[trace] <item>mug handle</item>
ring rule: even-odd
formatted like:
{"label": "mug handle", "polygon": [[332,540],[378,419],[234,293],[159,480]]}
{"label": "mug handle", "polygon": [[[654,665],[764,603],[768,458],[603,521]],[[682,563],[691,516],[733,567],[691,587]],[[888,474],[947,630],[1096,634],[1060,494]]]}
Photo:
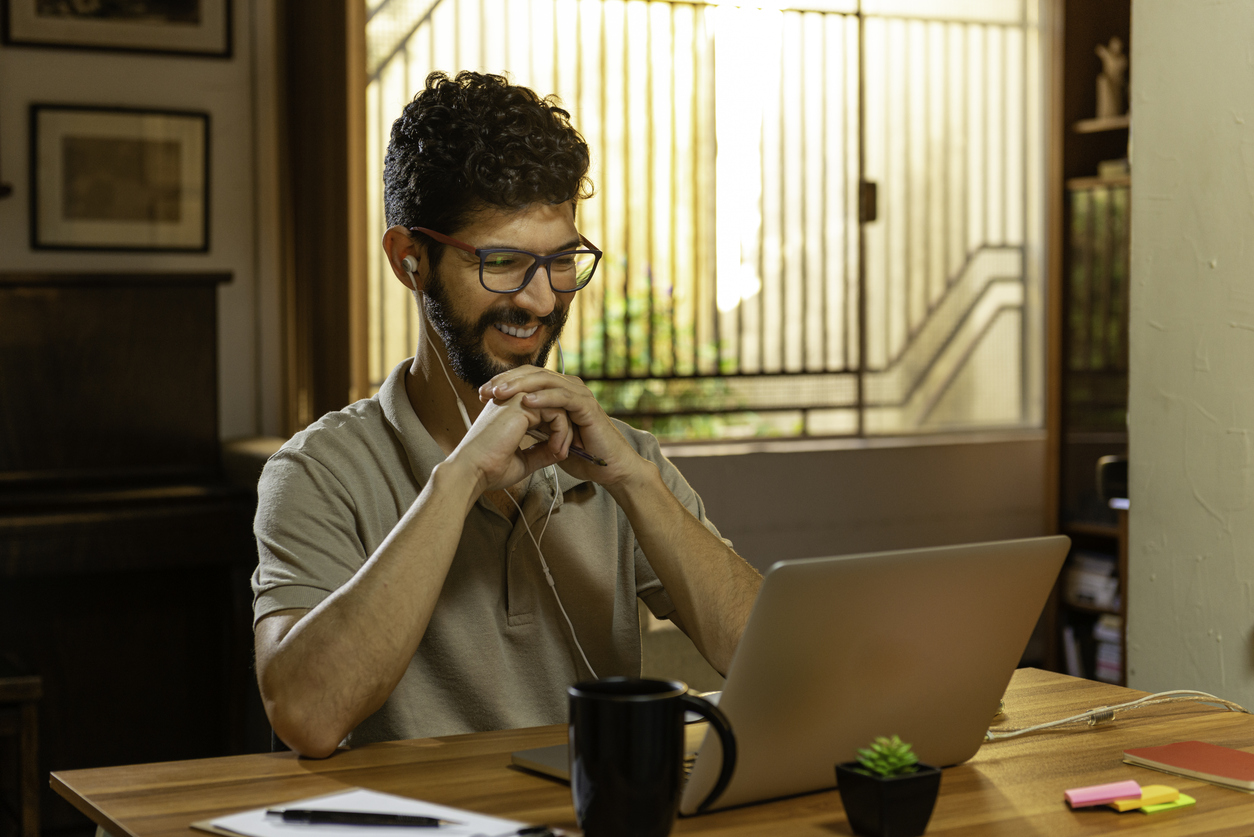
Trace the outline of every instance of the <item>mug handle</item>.
{"label": "mug handle", "polygon": [[722,761],[720,774],[714,786],[708,795],[696,808],[696,813],[702,813],[721,795],[731,780],[736,764],[737,755],[735,739],[728,719],[713,703],[701,697],[686,692],[679,698],[685,708],[695,712],[707,720],[718,734],[722,748]]}

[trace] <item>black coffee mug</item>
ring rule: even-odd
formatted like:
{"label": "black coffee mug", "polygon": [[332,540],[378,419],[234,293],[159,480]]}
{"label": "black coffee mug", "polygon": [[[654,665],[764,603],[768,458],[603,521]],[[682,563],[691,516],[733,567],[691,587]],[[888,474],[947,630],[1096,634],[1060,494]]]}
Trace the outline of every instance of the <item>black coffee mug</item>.
{"label": "black coffee mug", "polygon": [[723,792],[732,777],[736,759],[735,740],[726,717],[711,702],[689,693],[683,682],[616,677],[576,684],[568,688],[570,716],[569,739],[571,791],[577,820],[586,837],[666,837],[671,830],[679,804],[684,750],[684,712],[691,709],[709,721],[722,743],[722,768],[717,783],[697,810],[702,812]]}

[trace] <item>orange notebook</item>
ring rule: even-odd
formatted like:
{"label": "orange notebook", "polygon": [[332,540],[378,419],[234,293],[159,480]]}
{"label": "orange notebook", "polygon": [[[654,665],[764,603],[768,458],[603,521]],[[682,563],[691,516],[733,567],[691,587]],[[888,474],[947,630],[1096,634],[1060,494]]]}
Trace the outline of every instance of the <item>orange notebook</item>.
{"label": "orange notebook", "polygon": [[1124,762],[1150,768],[1177,775],[1195,778],[1223,786],[1250,791],[1254,791],[1254,753],[1199,741],[1186,741],[1161,746],[1131,749],[1124,751]]}

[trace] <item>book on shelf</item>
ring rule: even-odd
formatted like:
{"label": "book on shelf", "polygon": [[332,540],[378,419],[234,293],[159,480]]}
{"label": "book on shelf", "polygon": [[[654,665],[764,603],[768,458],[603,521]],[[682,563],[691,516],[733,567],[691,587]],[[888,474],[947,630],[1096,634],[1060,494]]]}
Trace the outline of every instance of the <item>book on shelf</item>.
{"label": "book on shelf", "polygon": [[1098,177],[1105,180],[1124,178],[1130,176],[1130,167],[1128,158],[1117,159],[1100,161],[1097,166]]}
{"label": "book on shelf", "polygon": [[1103,614],[1095,623],[1093,629],[1093,638],[1100,643],[1107,643],[1118,645],[1122,642],[1122,618],[1117,614]]}
{"label": "book on shelf", "polygon": [[1119,606],[1119,580],[1117,576],[1117,564],[1114,557],[1098,553],[1077,552],[1072,555],[1066,571],[1065,596],[1068,604],[1113,610]]}
{"label": "book on shelf", "polygon": [[1121,683],[1123,679],[1122,618],[1116,614],[1103,614],[1095,621],[1092,632],[1095,643],[1095,679],[1111,683]]}
{"label": "book on shelf", "polygon": [[1194,778],[1227,787],[1250,791],[1254,791],[1254,753],[1214,744],[1193,740],[1152,747],[1136,748],[1124,751],[1124,762],[1172,774]]}
{"label": "book on shelf", "polygon": [[1108,577],[1113,576],[1117,573],[1117,560],[1114,556],[1099,552],[1075,551],[1070,560],[1069,565],[1072,570],[1078,570],[1098,576]]}
{"label": "book on shelf", "polygon": [[1111,666],[1099,662],[1096,667],[1094,679],[1106,683],[1117,685],[1122,684],[1122,669],[1119,665]]}
{"label": "book on shelf", "polygon": [[1116,646],[1114,652],[1105,652],[1105,648],[1098,646],[1094,678],[1103,682],[1119,684],[1123,678],[1121,653]]}

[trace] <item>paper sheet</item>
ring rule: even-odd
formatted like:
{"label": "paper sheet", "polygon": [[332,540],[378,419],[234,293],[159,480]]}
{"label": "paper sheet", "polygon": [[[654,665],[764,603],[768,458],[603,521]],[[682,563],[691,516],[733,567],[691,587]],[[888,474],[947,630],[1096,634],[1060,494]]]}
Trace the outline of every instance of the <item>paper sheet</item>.
{"label": "paper sheet", "polygon": [[218,834],[228,833],[250,837],[427,837],[504,837],[515,834],[525,823],[364,789],[352,790],[308,799],[277,803],[270,807],[391,813],[432,816],[458,823],[432,828],[384,826],[313,825],[287,822],[276,816],[268,816],[263,808],[217,818],[192,826]]}

